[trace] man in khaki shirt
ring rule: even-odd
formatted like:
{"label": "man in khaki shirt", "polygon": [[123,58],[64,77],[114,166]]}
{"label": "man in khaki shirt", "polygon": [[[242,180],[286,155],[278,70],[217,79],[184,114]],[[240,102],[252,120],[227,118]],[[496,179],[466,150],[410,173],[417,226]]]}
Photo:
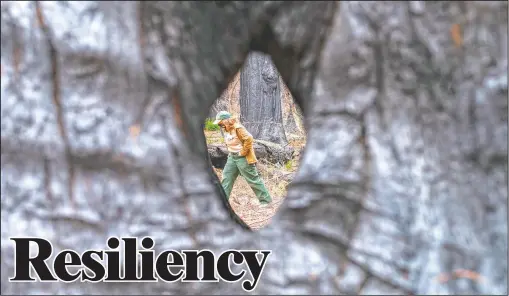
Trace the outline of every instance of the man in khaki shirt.
{"label": "man in khaki shirt", "polygon": [[222,179],[222,185],[226,194],[228,199],[232,190],[235,181],[239,174],[243,176],[254,192],[262,205],[269,204],[272,199],[261,178],[256,168],[255,164],[257,161],[253,147],[253,137],[238,121],[231,117],[231,114],[225,111],[222,111],[217,114],[214,124],[218,124],[220,128],[225,130],[224,137],[229,153],[226,165],[223,170]]}

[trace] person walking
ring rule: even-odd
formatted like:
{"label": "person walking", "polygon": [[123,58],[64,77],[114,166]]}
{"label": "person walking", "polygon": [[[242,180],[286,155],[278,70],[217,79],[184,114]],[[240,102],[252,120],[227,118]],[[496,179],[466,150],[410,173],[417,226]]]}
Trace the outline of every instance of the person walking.
{"label": "person walking", "polygon": [[[228,200],[235,181],[240,174],[247,182],[262,205],[266,205],[270,203],[272,199],[259,174],[255,165],[257,161],[253,146],[253,137],[242,124],[232,117],[230,113],[226,111],[219,111],[213,124],[219,125],[225,141],[229,154],[222,175],[222,185]],[[222,132],[223,128],[225,133]]]}

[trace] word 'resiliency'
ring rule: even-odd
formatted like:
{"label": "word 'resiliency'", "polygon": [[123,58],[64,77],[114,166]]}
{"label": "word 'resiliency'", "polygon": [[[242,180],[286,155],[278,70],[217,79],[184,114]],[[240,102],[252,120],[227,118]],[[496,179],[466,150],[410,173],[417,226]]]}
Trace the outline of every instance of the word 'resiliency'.
{"label": "word 'resiliency'", "polygon": [[[95,283],[100,282],[156,282],[160,280],[167,282],[219,282],[220,279],[229,283],[235,283],[245,277],[249,271],[253,280],[244,280],[241,287],[248,292],[254,290],[258,283],[271,251],[267,250],[227,250],[223,252],[217,258],[211,250],[184,250],[179,252],[174,250],[166,250],[156,255],[154,249],[154,240],[148,236],[141,240],[141,250],[138,246],[138,239],[133,237],[118,238],[110,237],[107,241],[108,250],[88,250],[80,254],[75,251],[67,249],[61,251],[55,256],[52,266],[48,266],[47,261],[53,252],[52,243],[42,238],[30,237],[23,238],[11,238],[15,245],[14,277],[10,278],[10,282],[51,282],[60,281],[69,283],[76,281]],[[230,268],[230,264],[240,265],[245,262],[245,267],[235,274]],[[36,257],[30,257],[31,242],[38,246],[38,251]],[[121,261],[120,241],[124,244],[123,260]],[[36,277],[31,276],[34,270]],[[199,264],[200,260],[202,263],[201,270]],[[199,277],[199,270],[203,271]]]}

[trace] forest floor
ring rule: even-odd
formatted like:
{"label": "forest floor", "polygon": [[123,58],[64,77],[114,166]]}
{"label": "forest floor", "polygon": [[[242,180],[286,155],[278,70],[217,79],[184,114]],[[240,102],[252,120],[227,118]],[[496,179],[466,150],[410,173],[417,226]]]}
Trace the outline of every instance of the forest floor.
{"label": "forest floor", "polygon": [[[232,207],[237,214],[242,219],[253,229],[259,229],[269,224],[272,218],[285,198],[287,187],[291,182],[298,168],[300,158],[303,153],[296,153],[293,159],[283,165],[273,164],[260,159],[256,165],[259,172],[263,180],[273,199],[272,203],[262,209],[258,200],[246,181],[240,175],[234,184],[232,192],[229,200]],[[291,134],[287,136],[290,145],[297,151],[302,151],[306,141],[305,137]],[[204,132],[207,140],[207,144],[220,143],[224,143],[219,131],[211,131],[205,130]],[[220,181],[222,177],[222,169],[214,169]]]}

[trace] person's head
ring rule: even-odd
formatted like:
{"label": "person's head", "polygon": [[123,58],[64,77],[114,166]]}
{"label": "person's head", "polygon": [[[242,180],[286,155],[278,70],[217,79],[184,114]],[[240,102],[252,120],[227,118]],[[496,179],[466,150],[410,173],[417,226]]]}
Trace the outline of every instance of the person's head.
{"label": "person's head", "polygon": [[230,113],[226,111],[221,111],[217,113],[214,123],[215,124],[219,125],[219,126],[228,130],[228,127],[231,125],[231,121],[232,117]]}

